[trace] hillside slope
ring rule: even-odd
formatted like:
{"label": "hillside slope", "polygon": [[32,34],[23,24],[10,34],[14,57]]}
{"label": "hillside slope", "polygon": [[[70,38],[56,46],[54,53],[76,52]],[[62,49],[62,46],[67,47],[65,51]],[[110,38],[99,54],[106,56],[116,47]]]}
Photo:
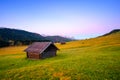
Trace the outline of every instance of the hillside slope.
{"label": "hillside slope", "polygon": [[0,40],[7,41],[11,40],[16,41],[30,41],[34,40],[37,41],[38,39],[38,41],[42,40],[43,42],[43,40],[47,40],[55,42],[58,41],[58,42],[63,41],[70,41],[74,39],[72,39],[59,36],[47,36],[49,37],[42,36],[39,34],[26,31],[22,30],[15,29],[5,28],[0,28]]}
{"label": "hillside slope", "polygon": [[36,33],[26,32],[28,31],[14,29],[4,28],[0,28],[0,35],[1,39],[6,41],[13,40],[44,40],[44,37]]}
{"label": "hillside slope", "polygon": [[88,47],[92,46],[96,47],[100,46],[111,45],[111,46],[116,45],[120,45],[120,31],[118,31],[114,33],[109,32],[111,33],[108,35],[95,38],[88,39],[82,40],[78,41],[80,40],[76,41],[73,41],[69,42],[68,41],[66,45],[62,45],[62,47],[60,44],[56,44],[61,47],[59,48],[70,48],[83,47]]}
{"label": "hillside slope", "polygon": [[120,34],[120,29],[116,29],[114,30],[113,30],[110,32],[103,35],[101,36],[106,36],[111,34],[118,33],[119,32]]}
{"label": "hillside slope", "polygon": [[77,41],[68,42],[64,45],[58,44],[55,45],[60,49],[57,53],[57,56],[55,57],[45,59],[41,60],[34,60],[26,59],[26,55],[23,51],[27,46],[12,47],[0,48],[0,71],[0,80],[44,80],[119,80],[120,76],[120,36],[119,38],[120,34],[118,31],[117,33],[108,35],[106,36],[90,39]]}

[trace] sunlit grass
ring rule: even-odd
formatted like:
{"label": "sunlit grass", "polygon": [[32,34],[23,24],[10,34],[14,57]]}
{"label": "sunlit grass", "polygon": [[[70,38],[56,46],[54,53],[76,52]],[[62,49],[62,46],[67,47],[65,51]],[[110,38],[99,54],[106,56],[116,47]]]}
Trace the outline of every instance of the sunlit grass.
{"label": "sunlit grass", "polygon": [[78,41],[74,41],[66,43],[65,45],[57,44],[55,45],[61,50],[57,52],[57,56],[55,57],[45,59],[41,60],[31,60],[26,58],[26,54],[22,51],[28,46],[11,47],[1,48],[0,51],[0,80],[32,80],[30,79],[37,80],[119,80],[120,76],[120,41],[119,43],[120,38],[120,34],[113,34],[115,35],[110,35],[105,37],[101,37],[87,40]]}
{"label": "sunlit grass", "polygon": [[119,38],[120,34],[120,33],[115,33],[117,34],[113,34],[108,36],[101,37],[90,39],[83,40],[77,41],[75,41],[67,42],[66,45],[62,45],[58,43],[56,45],[61,49],[71,48],[82,47],[88,47],[95,46],[96,47],[110,45],[120,45],[120,36]]}
{"label": "sunlit grass", "polygon": [[16,54],[21,53],[19,54],[23,53],[23,50],[28,46],[12,46],[10,47],[0,48],[0,55],[5,55],[12,54]]}

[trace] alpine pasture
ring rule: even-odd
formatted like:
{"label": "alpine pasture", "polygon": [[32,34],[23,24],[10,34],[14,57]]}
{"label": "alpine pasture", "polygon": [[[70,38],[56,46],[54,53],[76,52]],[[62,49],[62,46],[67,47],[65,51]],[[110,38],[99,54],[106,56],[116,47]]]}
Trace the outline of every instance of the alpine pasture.
{"label": "alpine pasture", "polygon": [[0,80],[119,80],[120,78],[120,32],[112,34],[111,34],[107,36],[97,37],[99,38],[88,39],[84,40],[67,42],[66,44],[62,45],[58,43],[54,44],[60,49],[57,53],[57,55],[58,56],[40,60],[31,60],[26,58],[26,53],[22,51],[28,46],[20,46],[10,47],[0,48]]}

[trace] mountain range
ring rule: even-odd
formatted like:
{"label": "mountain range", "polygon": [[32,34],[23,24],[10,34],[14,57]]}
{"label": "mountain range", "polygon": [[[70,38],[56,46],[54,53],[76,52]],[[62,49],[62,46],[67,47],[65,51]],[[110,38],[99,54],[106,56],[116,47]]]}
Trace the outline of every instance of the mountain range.
{"label": "mountain range", "polygon": [[45,40],[55,42],[57,42],[66,41],[64,42],[68,41],[72,41],[73,39],[60,36],[43,36],[37,33],[30,32],[23,30],[14,29],[6,28],[0,28],[0,40],[7,41],[11,40],[16,41],[27,41],[25,40],[30,41],[34,41],[32,40],[37,41],[44,41]]}

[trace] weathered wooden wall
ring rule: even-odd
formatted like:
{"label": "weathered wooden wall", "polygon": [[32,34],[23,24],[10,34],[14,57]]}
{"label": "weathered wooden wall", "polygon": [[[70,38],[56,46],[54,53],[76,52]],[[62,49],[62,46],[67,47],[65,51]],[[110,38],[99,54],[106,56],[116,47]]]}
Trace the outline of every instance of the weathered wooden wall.
{"label": "weathered wooden wall", "polygon": [[42,58],[46,58],[56,56],[57,49],[52,45],[50,45],[41,55]]}
{"label": "weathered wooden wall", "polygon": [[33,53],[29,52],[28,54],[28,58],[37,59],[39,59],[40,58],[39,53]]}

